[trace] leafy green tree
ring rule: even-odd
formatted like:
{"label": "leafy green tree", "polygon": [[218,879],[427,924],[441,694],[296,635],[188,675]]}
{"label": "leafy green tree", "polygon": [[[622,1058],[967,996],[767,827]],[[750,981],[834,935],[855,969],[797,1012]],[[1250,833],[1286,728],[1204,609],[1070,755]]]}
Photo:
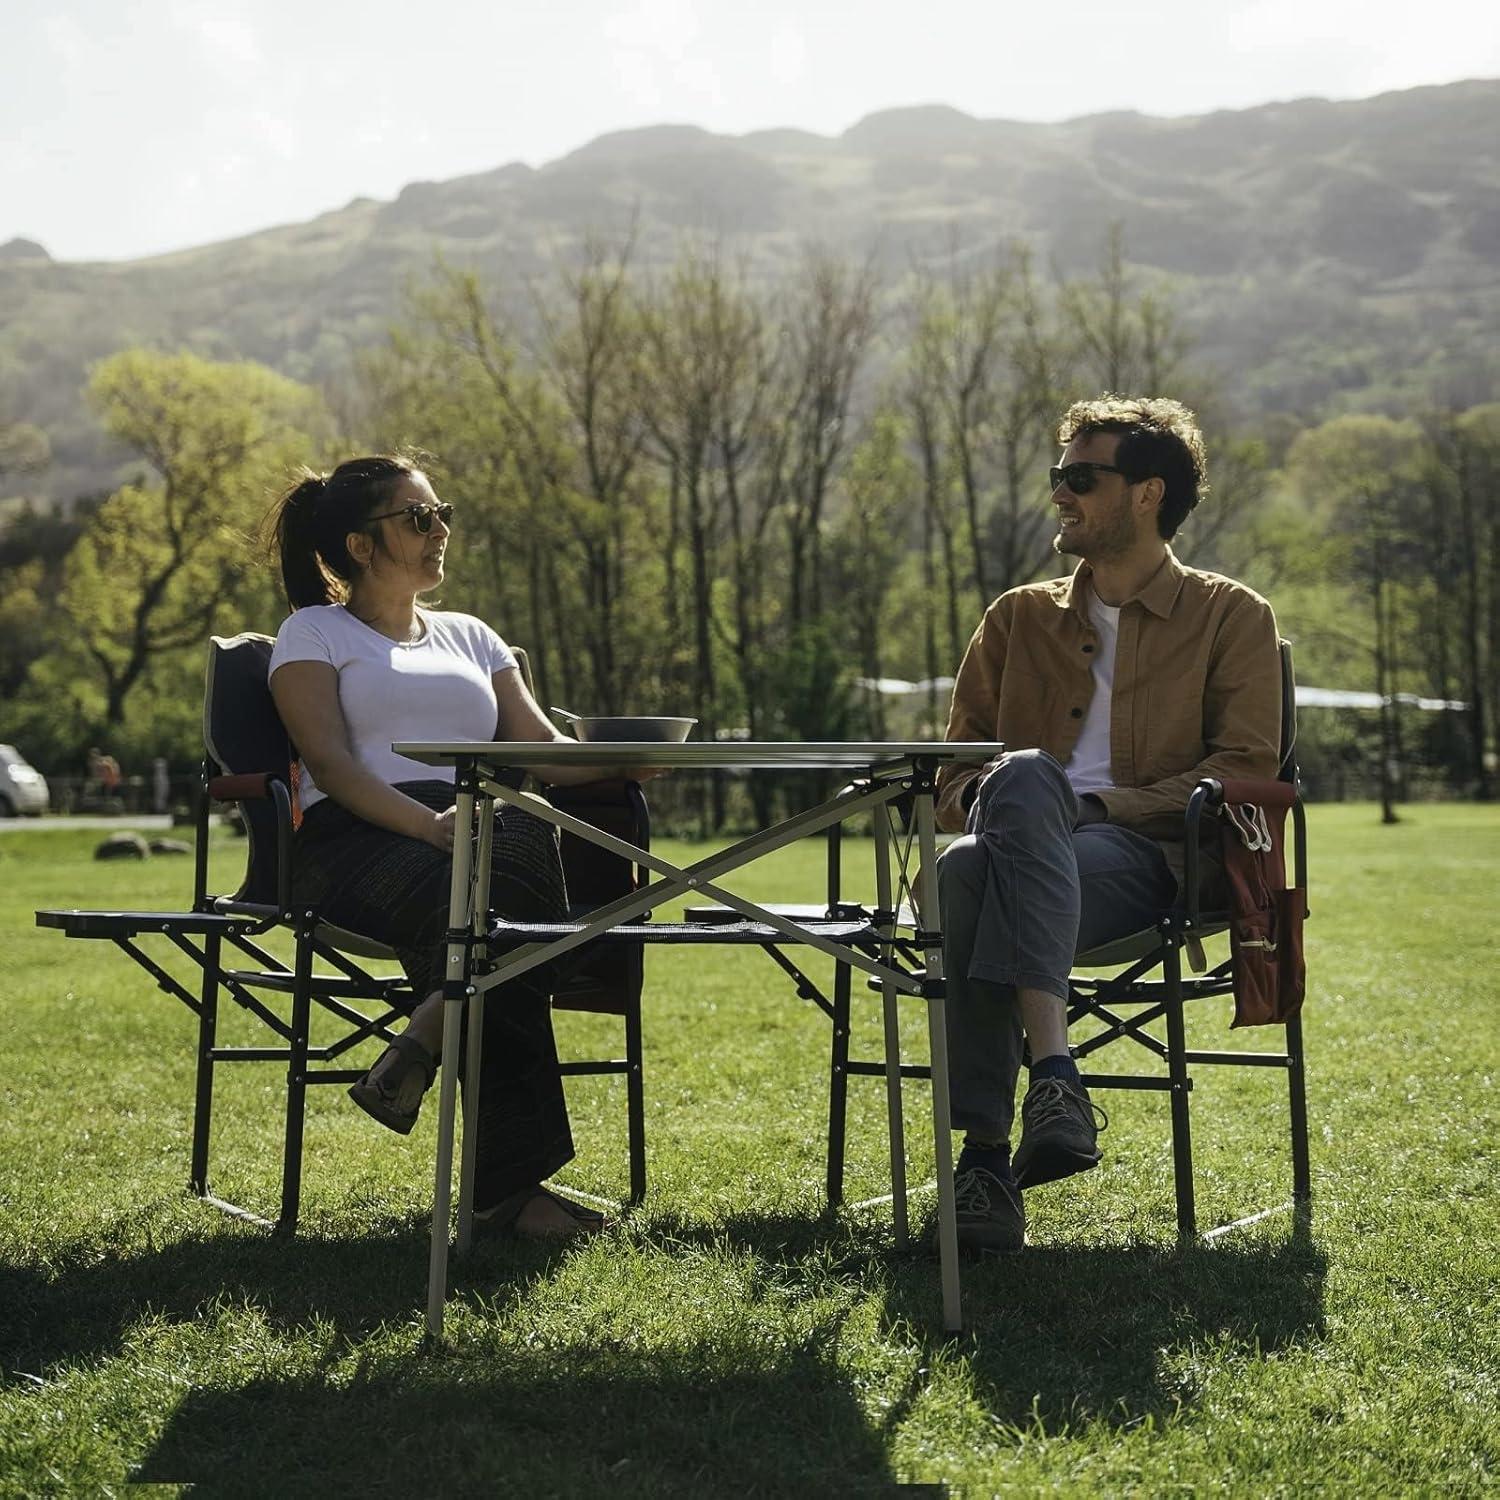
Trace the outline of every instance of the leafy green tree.
{"label": "leafy green tree", "polygon": [[99,691],[99,729],[120,727],[130,695],[161,656],[199,649],[214,625],[249,623],[235,616],[240,590],[264,569],[251,540],[271,495],[297,463],[313,456],[313,432],[321,422],[319,403],[310,391],[256,364],[217,364],[186,353],[168,355],[133,349],[105,360],[95,371],[88,392],[108,431],[136,451],[149,468],[139,481],[122,486],[100,506],[68,560],[59,604],[69,626],[75,659]]}
{"label": "leafy green tree", "polygon": [[45,432],[32,424],[0,422],[0,476],[16,473],[32,473],[45,468],[50,461],[51,453],[50,442]]}
{"label": "leafy green tree", "polygon": [[[906,449],[900,416],[888,408],[878,413],[867,433],[851,453],[845,487],[847,502],[835,535],[840,566],[839,588],[848,638],[844,654],[865,678],[877,679],[885,675],[887,603],[915,528],[920,479]],[[886,734],[884,704],[878,692],[871,693],[869,731],[879,738]]]}
{"label": "leafy green tree", "polygon": [[1423,437],[1414,423],[1375,416],[1344,416],[1301,434],[1289,452],[1288,471],[1294,489],[1325,515],[1342,544],[1337,561],[1342,573],[1361,587],[1369,610],[1368,639],[1375,689],[1380,698],[1380,779],[1383,822],[1394,823],[1402,756],[1398,701],[1398,670],[1402,661],[1401,585],[1419,521],[1414,503],[1420,489]]}
{"label": "leafy green tree", "polygon": [[1139,287],[1126,262],[1124,227],[1117,221],[1110,226],[1096,276],[1064,283],[1060,291],[1061,309],[1078,358],[1070,362],[1097,387],[1120,394],[1164,394],[1176,386],[1191,343],[1169,294],[1160,286]]}
{"label": "leafy green tree", "polygon": [[[1432,448],[1426,491],[1431,505],[1432,533],[1439,545],[1430,550],[1426,593],[1431,633],[1443,668],[1451,668],[1451,679],[1470,706],[1464,718],[1464,747],[1453,757],[1466,763],[1466,780],[1480,800],[1493,796],[1496,702],[1500,702],[1500,404],[1485,404],[1454,415],[1452,412],[1433,415],[1426,424]],[[1449,697],[1449,670],[1436,685],[1438,696]]]}

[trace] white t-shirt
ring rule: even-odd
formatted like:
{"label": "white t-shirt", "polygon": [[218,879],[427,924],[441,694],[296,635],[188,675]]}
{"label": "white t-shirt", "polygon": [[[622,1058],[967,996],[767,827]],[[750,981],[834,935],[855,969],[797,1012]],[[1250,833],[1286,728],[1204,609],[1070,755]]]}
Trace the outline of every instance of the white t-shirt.
{"label": "white t-shirt", "polygon": [[[430,766],[393,753],[393,741],[461,739],[491,741],[497,732],[498,708],[491,675],[517,668],[517,659],[503,640],[485,622],[466,614],[418,610],[422,638],[410,644],[395,642],[360,620],[340,604],[299,608],[280,626],[271,656],[270,674],[290,661],[314,661],[330,663],[337,673],[339,700],[354,755],[361,765],[389,784],[415,780],[453,780],[453,767]],[[325,797],[303,765],[298,798],[304,811]]]}
{"label": "white t-shirt", "polygon": [[1093,691],[1078,740],[1065,770],[1076,795],[1114,787],[1110,749],[1112,694],[1120,609],[1103,604],[1090,589],[1088,607],[1090,620],[1100,638],[1091,663]]}

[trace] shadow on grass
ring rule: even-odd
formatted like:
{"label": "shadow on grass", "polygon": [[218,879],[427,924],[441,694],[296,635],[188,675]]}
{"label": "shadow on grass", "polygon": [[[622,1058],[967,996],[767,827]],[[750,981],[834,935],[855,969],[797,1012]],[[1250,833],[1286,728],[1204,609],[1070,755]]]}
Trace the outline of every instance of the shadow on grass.
{"label": "shadow on grass", "polygon": [[[1298,1213],[1245,1237],[1189,1246],[1138,1244],[1033,1247],[1019,1255],[965,1260],[962,1270],[965,1331],[954,1339],[944,1334],[937,1256],[920,1248],[898,1255],[846,1220],[746,1215],[708,1226],[657,1218],[646,1235],[664,1245],[733,1245],[756,1256],[763,1280],[791,1288],[839,1282],[881,1294],[887,1327],[900,1327],[933,1352],[948,1344],[970,1364],[976,1397],[1002,1425],[1054,1434],[1093,1421],[1129,1427],[1148,1417],[1170,1418],[1194,1404],[1208,1375],[1236,1358],[1250,1358],[1324,1337],[1325,1255],[1313,1240],[1307,1215]],[[898,1425],[904,1413],[892,1408],[883,1425]],[[914,1230],[914,1247],[924,1244],[923,1231]]]}
{"label": "shadow on grass", "polygon": [[185,1322],[213,1318],[220,1307],[250,1309],[289,1344],[320,1323],[337,1333],[315,1368],[237,1380],[232,1368],[213,1379],[198,1375],[129,1476],[133,1482],[200,1485],[219,1495],[388,1493],[697,1495],[714,1492],[851,1495],[922,1494],[923,1487],[898,1487],[891,1474],[884,1432],[870,1422],[846,1373],[835,1362],[836,1333],[826,1326],[814,1342],[747,1346],[700,1335],[666,1351],[515,1337],[502,1310],[555,1273],[571,1250],[510,1243],[487,1245],[453,1267],[451,1312],[457,1344],[435,1353],[406,1340],[380,1338],[382,1323],[415,1331],[427,1254],[426,1221],[411,1220],[369,1237],[334,1240],[238,1233],[112,1253],[93,1242],[65,1248],[47,1269],[0,1268],[0,1302],[9,1313],[0,1350],[4,1381],[126,1359],[133,1328],[145,1316]]}
{"label": "shadow on grass", "polygon": [[[199,1319],[214,1305],[253,1308],[274,1331],[293,1335],[320,1321],[353,1343],[387,1324],[409,1323],[416,1316],[426,1278],[429,1221],[425,1217],[399,1220],[360,1237],[320,1238],[303,1235],[289,1238],[252,1231],[208,1234],[158,1246],[113,1252],[92,1240],[61,1248],[48,1268],[0,1266],[0,1304],[7,1312],[0,1334],[0,1383],[21,1371],[36,1373],[118,1355],[133,1324],[146,1315],[184,1322]],[[569,1251],[560,1248],[512,1258],[505,1268],[508,1283],[517,1294]],[[483,1283],[489,1264],[478,1257],[453,1266],[451,1280],[458,1294]]]}
{"label": "shadow on grass", "polygon": [[1130,1427],[1147,1418],[1168,1418],[1195,1405],[1207,1380],[1230,1364],[1324,1337],[1325,1258],[1303,1226],[1276,1240],[1166,1248],[1147,1246],[1052,1248],[1031,1251],[1009,1263],[982,1263],[969,1269],[965,1281],[966,1339],[977,1398],[1005,1425],[1055,1434],[1094,1420]]}
{"label": "shadow on grass", "polygon": [[[1255,1237],[1181,1249],[1135,1244],[1045,1247],[964,1265],[965,1334],[944,1335],[936,1257],[892,1252],[884,1228],[835,1216],[739,1214],[710,1224],[648,1209],[627,1223],[624,1239],[669,1258],[737,1256],[744,1291],[824,1304],[816,1335],[788,1342],[693,1333],[665,1352],[606,1339],[518,1336],[505,1311],[572,1252],[490,1246],[454,1269],[458,1347],[438,1356],[375,1337],[382,1324],[414,1327],[426,1256],[425,1221],[398,1221],[382,1234],[339,1240],[230,1234],[115,1255],[82,1245],[47,1271],[0,1269],[5,1378],[118,1358],[142,1315],[192,1321],[219,1304],[246,1306],[290,1338],[321,1322],[341,1336],[339,1376],[303,1370],[220,1387],[200,1382],[175,1408],[134,1477],[250,1494],[271,1474],[298,1490],[382,1492],[419,1485],[438,1492],[684,1494],[710,1492],[877,1494],[896,1488],[888,1463],[896,1435],[941,1365],[962,1357],[973,1396],[1002,1428],[1058,1434],[1095,1422],[1122,1427],[1190,1411],[1207,1380],[1235,1362],[1323,1337],[1325,1260],[1304,1222],[1261,1229]],[[878,1418],[866,1410],[839,1350],[845,1316],[875,1298],[888,1340],[913,1352],[911,1380]]]}
{"label": "shadow on grass", "polygon": [[[484,1359],[412,1357],[405,1365],[335,1388],[316,1379],[255,1382],[232,1391],[194,1390],[184,1399],[132,1478],[138,1482],[197,1483],[217,1494],[263,1494],[268,1480],[289,1493],[432,1493],[531,1495],[908,1494],[890,1475],[882,1438],[870,1425],[844,1380],[815,1354],[778,1352],[726,1373],[722,1354],[690,1351],[647,1359],[510,1349]],[[268,1472],[250,1472],[243,1435],[249,1425],[270,1443]]]}

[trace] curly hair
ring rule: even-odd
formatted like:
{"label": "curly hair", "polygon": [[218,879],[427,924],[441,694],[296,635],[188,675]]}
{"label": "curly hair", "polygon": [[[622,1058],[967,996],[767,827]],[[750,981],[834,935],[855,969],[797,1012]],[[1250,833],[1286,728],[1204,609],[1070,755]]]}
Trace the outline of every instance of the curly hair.
{"label": "curly hair", "polygon": [[1169,541],[1208,490],[1204,441],[1194,413],[1178,401],[1159,397],[1127,397],[1107,393],[1097,399],[1073,403],[1060,422],[1056,437],[1064,447],[1075,438],[1087,438],[1099,432],[1120,434],[1115,462],[1133,484],[1156,476],[1163,480],[1164,494],[1157,515],[1158,532]]}

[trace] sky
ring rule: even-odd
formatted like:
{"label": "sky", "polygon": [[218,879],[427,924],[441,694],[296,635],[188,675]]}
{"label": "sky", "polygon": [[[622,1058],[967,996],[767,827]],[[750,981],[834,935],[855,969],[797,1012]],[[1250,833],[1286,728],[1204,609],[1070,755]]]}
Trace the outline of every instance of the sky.
{"label": "sky", "polygon": [[1500,76],[1500,30],[1480,0],[1137,0],[775,0],[368,0],[340,5],[314,0],[0,0],[0,245],[15,235],[39,241],[58,260],[124,260],[215,241],[339,208],[357,195],[389,199],[411,180],[442,180],[520,160],[539,167],[610,131],[681,122],[732,135],[784,125],[836,136],[872,111],[940,102],[980,117],[1051,121],[1122,108],[1178,116],[1310,96],[1345,99],[1456,79]]}

